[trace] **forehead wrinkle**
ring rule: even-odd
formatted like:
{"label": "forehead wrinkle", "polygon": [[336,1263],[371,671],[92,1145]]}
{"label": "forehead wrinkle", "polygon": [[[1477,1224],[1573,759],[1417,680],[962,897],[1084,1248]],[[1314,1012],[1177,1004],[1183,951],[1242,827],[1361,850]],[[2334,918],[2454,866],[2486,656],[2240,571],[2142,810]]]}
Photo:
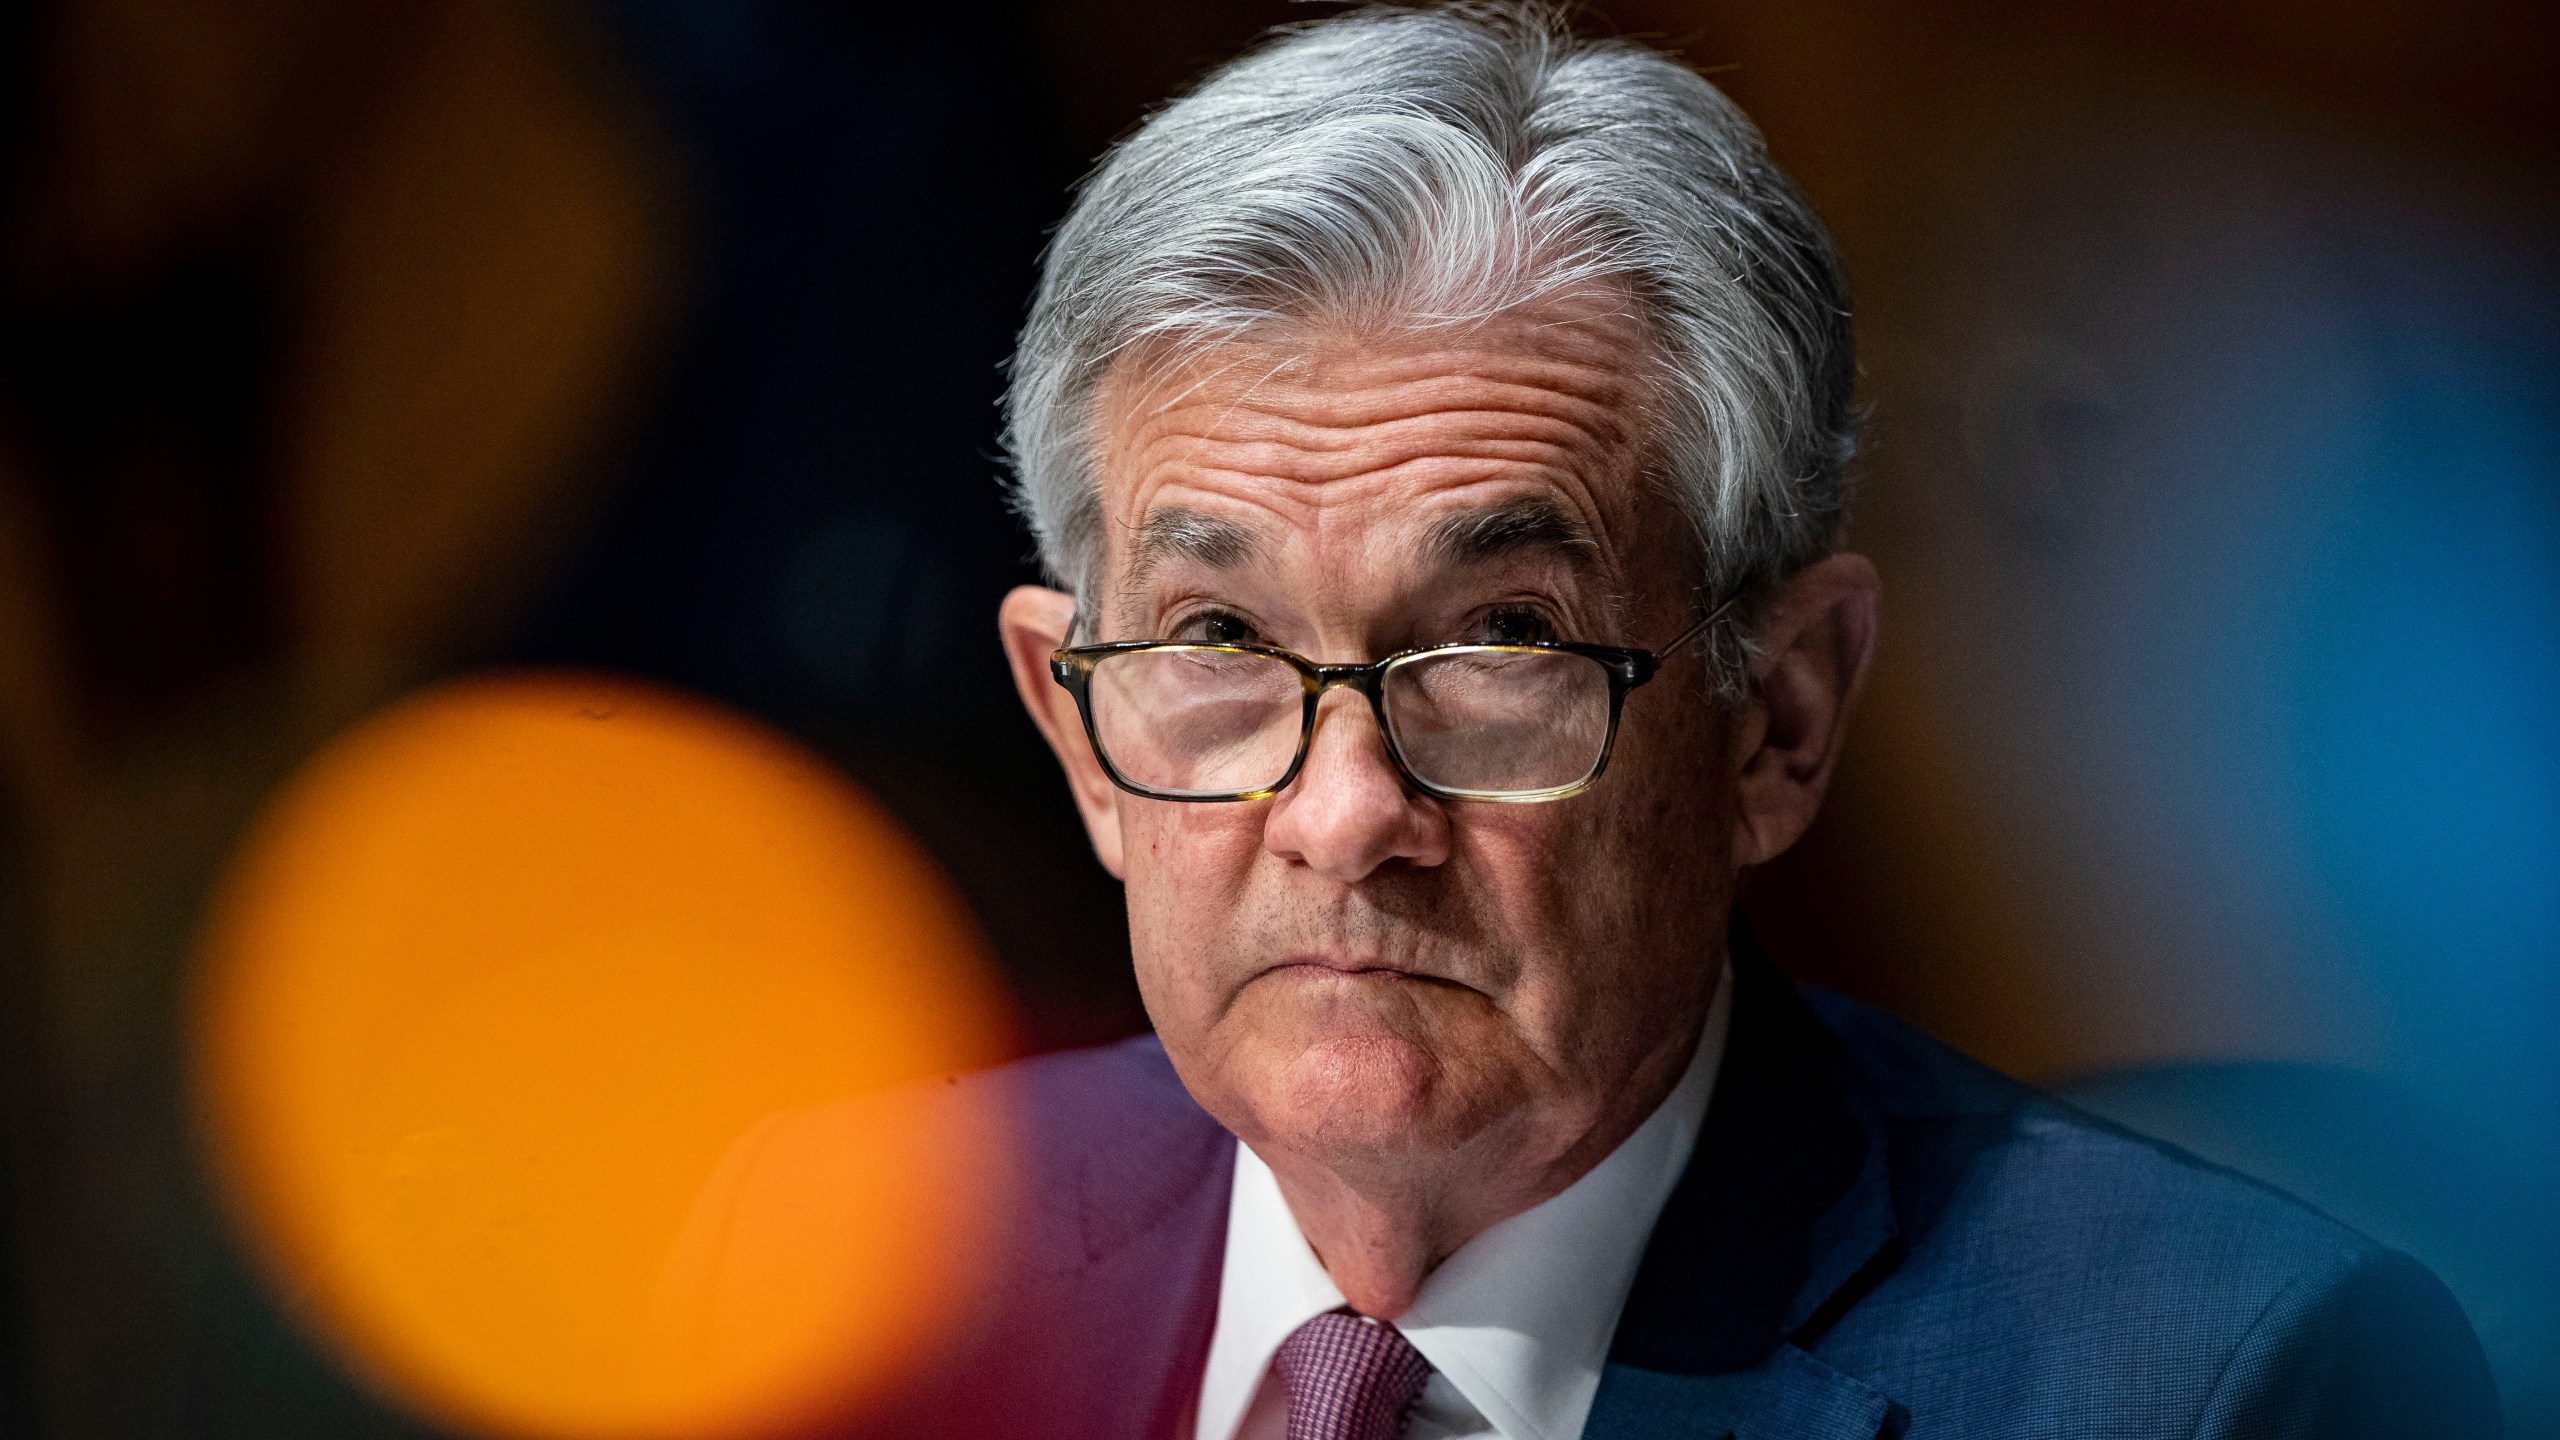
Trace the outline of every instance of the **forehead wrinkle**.
{"label": "forehead wrinkle", "polygon": [[[1422,424],[1454,417],[1484,417],[1572,426],[1599,439],[1622,440],[1633,418],[1636,387],[1613,375],[1574,366],[1575,374],[1489,374],[1478,371],[1444,371],[1425,376],[1334,389],[1289,384],[1267,374],[1236,394],[1201,402],[1198,386],[1177,399],[1149,408],[1143,429],[1173,428],[1195,435],[1287,436],[1304,449],[1340,448],[1337,434]],[[1217,413],[1203,424],[1184,413],[1213,404]]]}
{"label": "forehead wrinkle", "polygon": [[[1257,376],[1245,382],[1237,391],[1220,402],[1217,418],[1206,426],[1192,428],[1192,439],[1199,444],[1213,443],[1207,438],[1223,429],[1239,411],[1248,410],[1256,394],[1296,361],[1293,356],[1279,355]],[[1200,369],[1182,389],[1148,411],[1150,419],[1158,419],[1178,412],[1214,382],[1235,373],[1240,367],[1236,361],[1226,361],[1215,366]]]}
{"label": "forehead wrinkle", "polygon": [[1409,463],[1442,460],[1521,464],[1599,474],[1633,468],[1629,420],[1610,407],[1587,403],[1560,407],[1555,392],[1539,389],[1522,397],[1536,403],[1505,407],[1478,390],[1462,404],[1441,404],[1422,409],[1408,405],[1396,417],[1320,423],[1258,409],[1228,407],[1217,425],[1186,424],[1184,415],[1165,415],[1128,437],[1123,456],[1137,476],[1182,469],[1316,484],[1378,475]]}
{"label": "forehead wrinkle", "polygon": [[[1350,516],[1413,485],[1414,497],[1501,481],[1526,481],[1547,490],[1600,542],[1603,571],[1625,517],[1621,481],[1637,484],[1648,386],[1636,349],[1561,317],[1522,328],[1554,337],[1511,347],[1465,344],[1425,350],[1322,344],[1285,347],[1246,342],[1215,346],[1160,366],[1127,366],[1106,382],[1103,465],[1124,535],[1144,535],[1147,506],[1187,489],[1270,513],[1321,547]],[[1148,545],[1144,571],[1158,572],[1176,549]],[[1428,513],[1412,515],[1417,532]]]}
{"label": "forehead wrinkle", "polygon": [[1355,448],[1310,451],[1278,441],[1203,442],[1176,463],[1193,475],[1315,489],[1334,487],[1363,490],[1407,476],[1449,472],[1472,476],[1519,472],[1600,477],[1623,467],[1611,466],[1607,447],[1577,442],[1577,438],[1548,435],[1488,436],[1479,431],[1464,437],[1381,437]]}
{"label": "forehead wrinkle", "polygon": [[1507,345],[1491,334],[1474,337],[1477,343],[1409,348],[1318,336],[1294,345],[1244,339],[1183,354],[1131,355],[1113,368],[1096,400],[1119,420],[1105,423],[1107,449],[1153,448],[1168,441],[1264,436],[1287,439],[1307,450],[1360,445],[1361,436],[1337,437],[1392,421],[1426,421],[1437,414],[1501,415],[1514,424],[1532,414],[1581,430],[1592,440],[1623,445],[1646,410],[1647,379],[1629,337],[1587,315],[1515,327]]}

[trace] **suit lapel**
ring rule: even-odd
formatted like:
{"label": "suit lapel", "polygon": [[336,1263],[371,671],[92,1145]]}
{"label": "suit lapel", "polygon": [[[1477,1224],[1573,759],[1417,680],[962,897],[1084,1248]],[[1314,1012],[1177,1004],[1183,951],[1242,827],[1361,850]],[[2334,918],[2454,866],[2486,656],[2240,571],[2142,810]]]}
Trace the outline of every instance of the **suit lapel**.
{"label": "suit lapel", "polygon": [[1149,1046],[1145,1057],[1163,1072],[1151,1093],[1158,1103],[1142,1125],[1127,1118],[1116,1143],[1087,1150],[1078,1183],[1085,1319],[1104,1321],[1082,1339],[1094,1376],[1108,1376],[1108,1400],[1096,1408],[1101,1436],[1175,1440],[1192,1407],[1214,1329],[1236,1142],[1180,1088],[1161,1052]]}
{"label": "suit lapel", "polygon": [[1898,1250],[1881,1120],[1859,1095],[1839,1045],[1760,952],[1748,929],[1737,921],[1732,946],[1736,991],[1734,1020],[1716,1092],[1692,1161],[1657,1222],[1620,1324],[1585,1433],[1592,1440],[1804,1437],[1808,1440],[1870,1440],[1898,1422],[1899,1406],[1861,1381],[1821,1363],[1805,1349],[1894,1263]]}
{"label": "suit lapel", "polygon": [[[1141,1349],[1130,1345],[1127,1333],[1106,1338],[1115,1352],[1132,1363],[1134,1384],[1125,1392],[1132,1404],[1124,1420],[1106,1433],[1162,1440],[1190,1440],[1182,1425],[1193,1412],[1214,1331],[1220,1289],[1229,1195],[1232,1187],[1234,1143],[1221,1129],[1213,1142],[1214,1158],[1159,1229],[1152,1243],[1162,1248],[1149,1266],[1159,1303],[1171,1321],[1163,1343]],[[1130,1246],[1119,1252],[1124,1256],[1139,1253],[1142,1247]]]}
{"label": "suit lapel", "polygon": [[1037,1060],[997,1073],[1012,1105],[1023,1176],[1005,1263],[1006,1293],[948,1367],[881,1422],[849,1433],[982,1440],[1172,1440],[1197,1388],[1215,1316],[1236,1141],[1193,1101],[1152,1039]]}

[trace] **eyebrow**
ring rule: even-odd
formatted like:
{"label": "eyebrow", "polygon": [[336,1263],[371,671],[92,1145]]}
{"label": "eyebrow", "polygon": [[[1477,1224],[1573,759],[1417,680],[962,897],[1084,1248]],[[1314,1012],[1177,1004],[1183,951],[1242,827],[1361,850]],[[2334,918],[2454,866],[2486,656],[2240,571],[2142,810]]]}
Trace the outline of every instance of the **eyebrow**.
{"label": "eyebrow", "polygon": [[1152,512],[1140,526],[1131,565],[1123,587],[1135,591],[1160,565],[1173,560],[1189,560],[1217,570],[1233,569],[1251,559],[1259,546],[1255,536],[1241,524],[1182,507],[1168,507]]}
{"label": "eyebrow", "polygon": [[1525,553],[1542,553],[1562,560],[1579,572],[1597,569],[1601,551],[1597,541],[1583,521],[1553,500],[1542,496],[1527,496],[1447,516],[1431,525],[1425,541],[1426,553],[1444,565],[1470,566]]}
{"label": "eyebrow", "polygon": [[[1597,569],[1600,547],[1585,523],[1555,501],[1532,495],[1450,515],[1433,523],[1424,537],[1425,554],[1443,565],[1470,566],[1525,553],[1541,553],[1561,559],[1580,572]],[[1141,523],[1124,589],[1135,591],[1164,563],[1186,559],[1219,570],[1233,569],[1251,560],[1259,548],[1258,538],[1241,524],[1177,505],[1154,511]]]}

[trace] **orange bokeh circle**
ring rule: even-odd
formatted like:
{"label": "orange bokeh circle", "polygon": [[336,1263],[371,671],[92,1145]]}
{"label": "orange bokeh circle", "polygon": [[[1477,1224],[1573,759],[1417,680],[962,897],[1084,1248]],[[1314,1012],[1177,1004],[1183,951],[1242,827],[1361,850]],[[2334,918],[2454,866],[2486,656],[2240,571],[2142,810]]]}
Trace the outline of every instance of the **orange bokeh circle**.
{"label": "orange bokeh circle", "polygon": [[281,793],[247,839],[218,895],[204,940],[194,1061],[204,1132],[235,1212],[293,1306],[366,1379],[438,1420],[491,1435],[569,1439],[752,1435],[887,1387],[955,1330],[982,1285],[1005,1193],[1004,1119],[941,1077],[1003,1059],[1013,1043],[1009,1011],[976,926],[946,881],[884,811],[785,739],[709,706],[626,681],[571,674],[461,681],[397,705],[332,745]]}

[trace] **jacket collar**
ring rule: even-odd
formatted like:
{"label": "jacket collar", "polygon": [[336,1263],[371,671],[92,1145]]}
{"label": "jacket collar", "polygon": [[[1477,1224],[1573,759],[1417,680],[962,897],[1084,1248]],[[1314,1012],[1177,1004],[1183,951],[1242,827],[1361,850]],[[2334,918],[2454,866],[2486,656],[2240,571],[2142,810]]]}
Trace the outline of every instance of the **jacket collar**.
{"label": "jacket collar", "polygon": [[1869,1440],[1899,1425],[1902,1411],[1888,1396],[1814,1358],[1806,1348],[1896,1262],[1898,1246],[1881,1116],[1859,1091],[1846,1055],[1737,919],[1731,939],[1736,1007],[1724,1067],[1693,1159],[1657,1223],[1620,1324],[1586,1430],[1587,1440],[1799,1437],[1803,1440]]}

